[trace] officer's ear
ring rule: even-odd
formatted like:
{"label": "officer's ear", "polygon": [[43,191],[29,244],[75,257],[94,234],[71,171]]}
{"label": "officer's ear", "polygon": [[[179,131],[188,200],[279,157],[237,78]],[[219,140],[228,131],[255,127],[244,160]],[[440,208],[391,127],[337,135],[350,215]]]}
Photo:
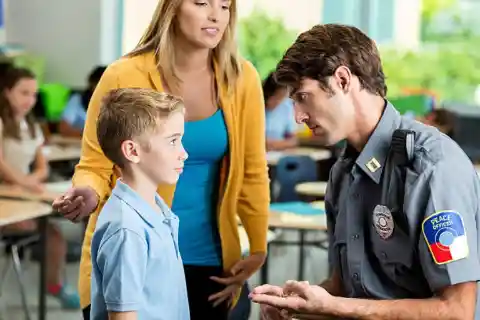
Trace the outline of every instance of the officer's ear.
{"label": "officer's ear", "polygon": [[350,69],[345,66],[339,66],[335,71],[333,76],[334,80],[339,88],[345,93],[348,93],[351,88],[352,73],[351,73]]}

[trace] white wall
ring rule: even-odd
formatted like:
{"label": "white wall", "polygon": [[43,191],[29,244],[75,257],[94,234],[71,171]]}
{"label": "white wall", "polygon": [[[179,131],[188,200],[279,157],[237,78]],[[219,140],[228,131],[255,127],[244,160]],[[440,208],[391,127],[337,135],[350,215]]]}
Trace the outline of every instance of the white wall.
{"label": "white wall", "polygon": [[150,22],[154,11],[158,3],[158,0],[142,0],[142,6],[138,5],[138,0],[124,0],[123,21],[123,36],[122,51],[124,54],[130,52],[137,44],[144,31]]}
{"label": "white wall", "polygon": [[418,47],[420,43],[421,23],[421,0],[397,0],[395,3],[394,42],[396,46],[407,48],[414,48]]}
{"label": "white wall", "polygon": [[298,32],[302,32],[308,30],[313,26],[320,23],[322,15],[323,4],[323,0],[254,0],[238,0],[239,14],[240,18],[249,15],[252,10],[257,6],[272,15],[282,18],[282,19],[287,27]]}
{"label": "white wall", "polygon": [[84,87],[86,76],[94,65],[109,63],[118,56],[119,29],[114,25],[118,24],[119,1],[115,0],[6,0],[5,16],[6,42],[21,44],[29,52],[46,58],[47,68],[45,76],[45,81],[56,81],[75,87]]}

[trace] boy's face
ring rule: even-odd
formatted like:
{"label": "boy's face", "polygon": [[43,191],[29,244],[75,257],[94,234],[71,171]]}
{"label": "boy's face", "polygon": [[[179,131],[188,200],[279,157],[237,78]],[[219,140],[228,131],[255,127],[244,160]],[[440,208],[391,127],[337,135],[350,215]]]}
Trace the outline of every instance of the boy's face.
{"label": "boy's face", "polygon": [[187,158],[187,154],[182,144],[182,139],[184,132],[184,112],[175,112],[167,119],[158,124],[159,128],[157,132],[144,139],[148,148],[141,148],[143,149],[139,158],[138,167],[143,173],[157,184],[175,184],[183,170],[184,162]]}

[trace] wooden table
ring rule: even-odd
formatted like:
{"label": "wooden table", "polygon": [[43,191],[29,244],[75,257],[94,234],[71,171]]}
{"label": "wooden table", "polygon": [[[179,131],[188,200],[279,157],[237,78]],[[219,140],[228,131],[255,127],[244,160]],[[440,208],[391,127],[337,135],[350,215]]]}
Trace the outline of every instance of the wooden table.
{"label": "wooden table", "polygon": [[80,147],[81,145],[81,138],[67,137],[57,134],[51,134],[48,139],[48,143],[49,145],[68,146],[75,146]]}
{"label": "wooden table", "polygon": [[323,149],[305,148],[293,148],[281,151],[271,151],[267,152],[267,161],[270,166],[275,166],[282,157],[293,155],[302,156],[302,155],[309,156],[314,160],[317,161],[328,159],[331,157],[331,151]]}
{"label": "wooden table", "polygon": [[41,201],[51,203],[55,199],[66,191],[67,191],[71,184],[70,180],[65,182],[49,183],[45,184],[45,191],[41,193],[36,193],[26,190],[23,187],[0,184],[0,198],[6,198],[19,199],[33,201]]}
{"label": "wooden table", "polygon": [[[316,246],[321,248],[325,248],[322,241],[307,242],[305,239],[306,233],[310,231],[325,232],[327,228],[326,214],[314,215],[302,215],[289,212],[279,211],[270,211],[269,228],[294,230],[299,232],[299,242],[289,241],[281,241],[273,240],[270,245],[299,245],[299,269],[298,280],[303,280],[305,256],[304,250],[305,246]],[[262,284],[268,283],[268,255],[260,275]],[[311,204],[314,208],[324,209],[324,201],[316,201]]]}
{"label": "wooden table", "polygon": [[81,155],[81,146],[62,146],[53,144],[55,145],[47,145],[42,148],[45,156],[49,162],[67,161],[74,160],[79,160]]}
{"label": "wooden table", "polygon": [[51,206],[47,204],[39,202],[33,201],[27,201],[7,199],[0,199],[0,226],[4,226],[32,219],[36,219],[51,214],[52,210]]}
{"label": "wooden table", "polygon": [[[239,226],[238,229],[241,247],[241,251],[243,255],[248,254],[249,250],[250,249],[248,236],[243,226]],[[269,243],[275,239],[277,235],[276,234],[276,233],[270,230],[268,230],[267,235],[267,243]]]}
{"label": "wooden table", "polygon": [[32,219],[38,219],[39,223],[40,242],[39,240],[41,254],[40,265],[40,274],[39,295],[38,318],[41,320],[46,320],[46,276],[47,278],[46,267],[47,262],[46,249],[47,217],[52,213],[51,206],[40,202],[0,199],[0,227],[14,223]]}
{"label": "wooden table", "polygon": [[308,182],[300,183],[295,186],[295,191],[299,194],[305,196],[320,198],[324,197],[326,193],[328,183],[323,181],[317,181],[313,182]]}

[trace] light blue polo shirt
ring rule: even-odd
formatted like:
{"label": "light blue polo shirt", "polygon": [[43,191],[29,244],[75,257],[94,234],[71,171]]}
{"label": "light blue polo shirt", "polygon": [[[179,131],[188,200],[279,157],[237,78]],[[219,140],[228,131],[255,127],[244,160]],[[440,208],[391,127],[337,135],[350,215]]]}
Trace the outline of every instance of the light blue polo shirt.
{"label": "light blue polo shirt", "polygon": [[178,219],[157,194],[156,201],[162,212],[156,211],[134,191],[119,179],[116,185],[99,215],[92,241],[91,320],[107,320],[109,311],[119,312],[136,311],[138,319],[153,320],[190,320],[189,307],[183,266],[178,247]]}
{"label": "light blue polo shirt", "polygon": [[291,136],[295,134],[299,127],[295,120],[295,116],[294,111],[293,102],[290,98],[286,98],[277,106],[271,110],[266,110],[266,139],[282,140],[286,138],[287,136]]}
{"label": "light blue polo shirt", "polygon": [[83,131],[85,125],[86,117],[86,106],[84,106],[82,102],[82,98],[81,94],[73,94],[70,98],[63,111],[62,115],[62,119],[76,129]]}

